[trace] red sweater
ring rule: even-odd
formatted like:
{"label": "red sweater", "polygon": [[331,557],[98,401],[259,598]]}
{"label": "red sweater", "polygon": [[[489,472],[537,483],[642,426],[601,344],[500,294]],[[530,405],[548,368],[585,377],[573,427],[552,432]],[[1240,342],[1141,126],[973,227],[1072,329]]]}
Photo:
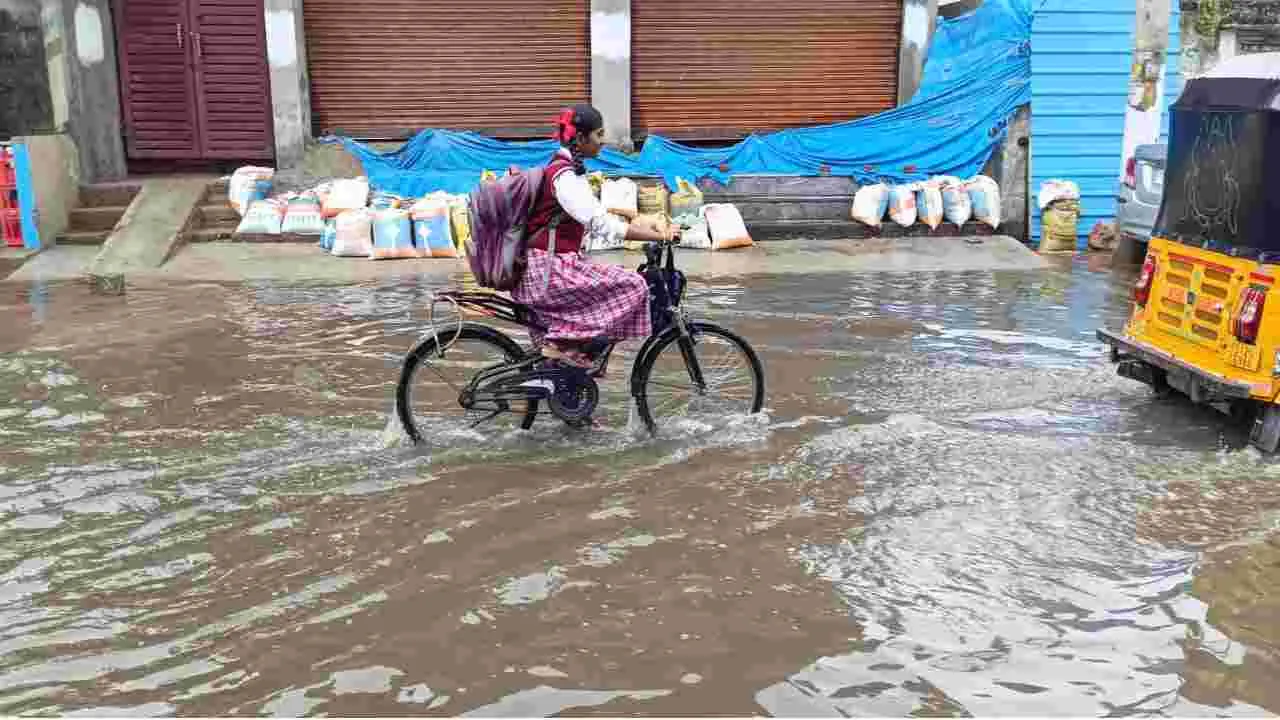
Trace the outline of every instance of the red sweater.
{"label": "red sweater", "polygon": [[572,160],[557,152],[547,167],[538,200],[530,217],[529,226],[533,231],[528,242],[527,248],[549,251],[549,224],[558,214],[560,218],[555,235],[555,249],[557,254],[580,252],[585,232],[585,227],[562,209],[555,195],[554,184],[556,178],[563,172],[574,172]]}

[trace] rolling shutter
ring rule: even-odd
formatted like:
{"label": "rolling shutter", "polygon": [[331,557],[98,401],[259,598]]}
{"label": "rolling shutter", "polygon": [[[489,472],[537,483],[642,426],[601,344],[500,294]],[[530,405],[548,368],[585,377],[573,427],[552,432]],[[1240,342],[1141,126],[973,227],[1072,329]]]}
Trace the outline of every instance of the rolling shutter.
{"label": "rolling shutter", "polygon": [[317,134],[339,133],[362,139],[398,139],[424,128],[467,129],[507,138],[546,137],[557,111],[566,105],[590,100],[589,0],[411,0],[304,0],[313,114]]}
{"label": "rolling shutter", "polygon": [[733,139],[757,131],[844,121],[895,108],[901,19],[901,0],[793,0],[789,3],[742,3],[737,0],[705,0],[695,3],[666,0],[638,0],[632,4],[633,130],[679,138]]}

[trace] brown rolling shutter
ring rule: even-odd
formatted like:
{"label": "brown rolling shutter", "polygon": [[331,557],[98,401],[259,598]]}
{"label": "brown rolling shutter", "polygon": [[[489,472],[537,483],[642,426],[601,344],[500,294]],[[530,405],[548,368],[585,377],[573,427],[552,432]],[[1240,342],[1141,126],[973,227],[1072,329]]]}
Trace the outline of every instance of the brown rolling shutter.
{"label": "brown rolling shutter", "polygon": [[756,131],[843,121],[893,108],[896,103],[898,58],[902,12],[900,0],[792,0],[788,2],[744,3],[739,0],[704,0],[695,3],[672,0],[636,0],[632,5],[633,129],[678,138],[731,139]]}
{"label": "brown rolling shutter", "polygon": [[398,139],[424,128],[467,129],[510,139],[547,136],[557,111],[566,105],[589,100],[589,0],[359,0],[303,0],[315,130],[320,134],[336,132],[363,139]]}

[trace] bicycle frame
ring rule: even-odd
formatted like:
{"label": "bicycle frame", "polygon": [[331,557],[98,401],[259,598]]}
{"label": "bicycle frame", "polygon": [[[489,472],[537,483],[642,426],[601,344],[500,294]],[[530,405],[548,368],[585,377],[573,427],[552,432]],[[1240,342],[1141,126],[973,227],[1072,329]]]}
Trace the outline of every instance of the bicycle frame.
{"label": "bicycle frame", "polygon": [[[706,386],[702,370],[695,354],[687,316],[682,307],[682,296],[676,298],[673,304],[660,310],[672,320],[665,329],[651,334],[641,345],[633,364],[630,386],[632,396],[638,396],[644,383],[638,372],[658,347],[674,336],[680,336],[679,347],[694,386],[700,392],[705,392]],[[455,302],[460,307],[466,307],[487,316],[521,326],[536,332],[545,330],[533,317],[528,308],[503,296],[488,292],[444,291],[437,296]],[[649,243],[646,247],[646,263],[641,267],[660,269],[664,283],[675,271],[675,245],[671,243]],[[510,371],[529,370],[539,356],[530,354],[513,363],[487,369],[478,373],[469,387],[474,390],[483,382],[496,379]]]}

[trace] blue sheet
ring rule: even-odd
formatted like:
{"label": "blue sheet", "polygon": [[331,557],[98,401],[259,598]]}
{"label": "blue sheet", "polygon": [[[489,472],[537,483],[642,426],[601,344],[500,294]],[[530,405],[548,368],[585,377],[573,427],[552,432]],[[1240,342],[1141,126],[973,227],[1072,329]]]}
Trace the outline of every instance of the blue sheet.
{"label": "blue sheet", "polygon": [[[693,181],[711,178],[725,184],[735,174],[829,175],[850,177],[860,182],[910,182],[941,174],[968,177],[979,173],[1007,132],[1007,123],[1017,108],[1030,102],[1031,0],[989,0],[971,14],[939,22],[924,70],[920,89],[910,102],[892,110],[849,122],[753,135],[730,147],[712,149],[687,147],[659,136],[649,136],[639,153],[630,155],[608,149],[587,167],[609,175],[660,176],[675,190],[677,176]],[[506,142],[467,132],[427,129],[396,150],[384,154],[350,138],[325,138],[340,143],[362,162],[373,188],[413,198],[440,190],[457,194],[474,190],[483,169],[503,173],[510,166],[530,167],[547,163],[558,146],[554,141]]]}

